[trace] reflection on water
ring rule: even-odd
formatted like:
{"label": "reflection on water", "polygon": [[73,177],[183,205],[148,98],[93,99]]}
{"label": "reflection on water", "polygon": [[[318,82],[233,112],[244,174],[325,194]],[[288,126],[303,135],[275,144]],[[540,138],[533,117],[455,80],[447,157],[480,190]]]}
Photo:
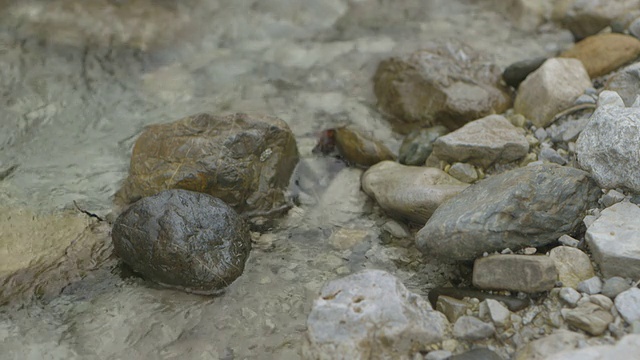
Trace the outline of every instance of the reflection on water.
{"label": "reflection on water", "polygon": [[[1,215],[10,214],[0,231],[3,247],[18,238],[6,223],[32,228],[37,244],[38,231],[54,233],[72,228],[63,220],[42,228],[48,213],[75,212],[74,200],[82,210],[104,217],[111,211],[111,198],[126,175],[132,143],[146,124],[170,121],[199,112],[259,112],[278,116],[287,121],[297,138],[303,161],[296,174],[299,186],[293,190],[300,202],[271,234],[255,235],[257,243],[244,273],[221,297],[207,298],[160,289],[137,278],[123,277],[115,259],[104,256],[108,230],[101,230],[102,245],[73,251],[95,262],[77,265],[64,250],[76,237],[57,237],[67,241],[50,248],[54,260],[46,260],[46,265],[67,264],[71,270],[61,273],[61,278],[83,279],[61,289],[61,295],[17,306],[0,307],[0,359],[115,359],[130,358],[171,359],[298,358],[310,306],[323,282],[364,268],[383,268],[399,276],[412,290],[420,292],[456,277],[456,270],[419,255],[409,239],[389,243],[379,228],[386,220],[359,189],[360,170],[338,167],[332,159],[317,159],[311,152],[319,130],[349,124],[364,129],[396,150],[400,140],[376,111],[370,79],[378,61],[389,54],[414,50],[426,41],[456,36],[493,55],[500,66],[525,57],[543,54],[571,40],[564,33],[526,34],[513,29],[503,17],[475,1],[280,0],[188,1],[152,0],[94,1],[62,0],[4,1],[0,2],[0,173],[13,169],[0,183]],[[328,238],[342,227],[366,233],[361,242],[346,250],[328,244]],[[76,212],[73,216],[94,227],[107,226]],[[48,285],[31,284],[26,292],[37,295]]]}

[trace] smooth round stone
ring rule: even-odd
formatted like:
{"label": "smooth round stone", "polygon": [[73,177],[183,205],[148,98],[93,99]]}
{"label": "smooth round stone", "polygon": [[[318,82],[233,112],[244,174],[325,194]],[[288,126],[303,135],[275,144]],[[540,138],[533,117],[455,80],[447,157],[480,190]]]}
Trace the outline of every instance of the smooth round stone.
{"label": "smooth round stone", "polygon": [[117,218],[112,231],[112,238],[116,254],[137,273],[150,280],[165,286],[199,294],[211,294],[219,292],[242,274],[245,262],[251,249],[251,240],[248,228],[244,220],[230,207],[221,200],[207,194],[178,189],[163,191],[153,196],[144,198],[133,204]]}
{"label": "smooth round stone", "polygon": [[630,34],[637,38],[640,38],[640,18],[637,18],[629,25],[628,30]]}

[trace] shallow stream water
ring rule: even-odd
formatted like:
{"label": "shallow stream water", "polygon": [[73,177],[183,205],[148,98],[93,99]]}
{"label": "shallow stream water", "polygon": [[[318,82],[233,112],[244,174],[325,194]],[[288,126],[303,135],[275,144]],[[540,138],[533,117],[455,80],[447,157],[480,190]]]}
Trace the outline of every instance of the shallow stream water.
{"label": "shallow stream water", "polygon": [[[371,80],[378,62],[388,56],[414,51],[430,40],[459,39],[488,54],[502,67],[520,59],[552,53],[572,42],[567,32],[548,27],[545,32],[529,33],[515,29],[500,9],[501,1],[443,0],[326,0],[223,0],[13,1],[0,1],[0,174],[7,175],[0,182],[0,224],[18,224],[13,208],[43,216],[81,208],[106,219],[112,210],[112,197],[126,176],[132,144],[145,125],[173,120],[203,111],[222,114],[235,112],[264,113],[284,118],[296,136],[302,159],[292,191],[304,193],[300,204],[271,232],[255,236],[256,244],[242,276],[220,297],[196,296],[159,288],[125,273],[112,258],[90,254],[96,263],[94,270],[56,296],[0,308],[0,359],[298,359],[305,332],[305,320],[323,282],[366,268],[383,268],[400,277],[411,290],[425,295],[429,288],[456,280],[459,270],[421,255],[409,240],[390,242],[381,228],[387,220],[359,188],[360,171],[311,154],[318,131],[339,125],[355,125],[397,150],[400,140],[376,109]],[[346,250],[331,242],[343,229],[351,229],[363,240]],[[65,223],[50,219],[49,230]],[[25,222],[18,226],[38,226]]]}

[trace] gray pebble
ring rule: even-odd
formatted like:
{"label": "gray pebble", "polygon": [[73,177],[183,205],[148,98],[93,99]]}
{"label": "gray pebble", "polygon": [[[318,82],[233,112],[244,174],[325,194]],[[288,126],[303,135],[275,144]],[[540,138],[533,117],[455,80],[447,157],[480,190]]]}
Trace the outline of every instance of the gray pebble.
{"label": "gray pebble", "polygon": [[578,284],[577,289],[579,291],[591,295],[600,293],[602,289],[603,285],[602,281],[599,277],[595,276],[583,281]]}
{"label": "gray pebble", "polygon": [[600,200],[602,204],[606,207],[609,207],[625,199],[625,195],[617,191],[612,189],[613,190],[609,190],[606,194],[602,196]]}
{"label": "gray pebble", "polygon": [[424,360],[444,360],[449,359],[452,355],[453,354],[449,351],[443,350],[438,350],[430,352],[424,357]]}
{"label": "gray pebble", "polygon": [[554,150],[550,148],[545,147],[540,150],[539,158],[544,161],[558,164],[562,165],[566,164],[567,161]]}
{"label": "gray pebble", "polygon": [[578,105],[583,104],[595,104],[596,102],[596,98],[595,100],[593,96],[590,95],[584,94],[580,96],[575,100],[574,104]]}
{"label": "gray pebble", "polygon": [[543,128],[538,128],[534,133],[535,137],[541,142],[545,140],[548,136],[548,135],[545,129]]}
{"label": "gray pebble", "polygon": [[620,293],[630,288],[631,286],[629,282],[625,279],[621,277],[613,277],[605,280],[601,293],[606,296],[612,299],[616,297]]}
{"label": "gray pebble", "polygon": [[640,18],[637,18],[629,25],[628,30],[630,34],[637,38],[640,38]]}
{"label": "gray pebble", "polygon": [[559,297],[568,304],[572,306],[575,306],[581,298],[581,294],[579,292],[572,288],[568,287],[564,287],[560,290],[559,295]]}
{"label": "gray pebble", "polygon": [[563,245],[572,247],[576,247],[580,244],[579,240],[575,239],[574,238],[570,236],[565,234],[566,235],[562,235],[558,240],[559,243]]}

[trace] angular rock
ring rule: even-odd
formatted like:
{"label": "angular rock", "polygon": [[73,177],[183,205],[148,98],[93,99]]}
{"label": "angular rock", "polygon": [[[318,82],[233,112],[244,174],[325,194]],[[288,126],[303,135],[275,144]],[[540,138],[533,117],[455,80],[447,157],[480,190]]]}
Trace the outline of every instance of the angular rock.
{"label": "angular rock", "polygon": [[574,289],[570,287],[562,287],[564,288],[560,289],[559,296],[563,301],[572,306],[575,306],[581,298],[581,294],[579,292]]}
{"label": "angular rock", "polygon": [[609,298],[613,299],[619,294],[631,287],[630,282],[624,278],[615,276],[605,280],[601,293]]}
{"label": "angular rock", "polygon": [[453,335],[459,339],[470,341],[482,340],[494,335],[495,331],[495,327],[490,323],[484,322],[472,316],[462,316],[455,322],[453,330]]}
{"label": "angular rock", "polygon": [[472,260],[486,252],[500,251],[506,248],[514,250],[531,246],[535,247],[554,242],[563,234],[570,233],[581,223],[584,212],[588,209],[596,207],[601,190],[586,172],[576,169],[549,164],[515,169],[489,178],[472,185],[454,198],[441,205],[434,213],[424,227],[418,232],[416,240],[418,246],[426,255],[455,260]]}
{"label": "angular rock", "polygon": [[545,256],[509,255],[494,255],[477,259],[474,264],[473,275],[472,281],[473,285],[481,289],[519,291],[527,293],[546,291],[552,289],[555,285],[558,275],[554,261]]}
{"label": "angular rock", "polygon": [[361,178],[362,189],[370,196],[391,216],[421,224],[425,223],[437,208],[444,202],[464,190],[469,185],[459,181],[442,171],[436,168],[407,166],[389,161],[384,161],[368,169]]}
{"label": "angular rock", "polygon": [[598,276],[594,276],[590,278],[582,281],[577,285],[576,289],[580,292],[585,293],[591,295],[600,293],[602,289],[603,284],[601,280]]}
{"label": "angular rock", "polygon": [[433,154],[440,159],[450,162],[464,162],[483,167],[487,167],[495,163],[505,163],[517,160],[523,157],[528,153],[529,145],[524,135],[504,117],[500,115],[491,115],[468,123],[459,129],[448,134],[440,137],[433,143]]}
{"label": "angular rock", "polygon": [[631,10],[636,9],[640,6],[639,0],[578,0],[573,2],[568,9],[562,22],[565,27],[571,31],[576,39],[580,40],[586,37],[597,33],[606,27],[615,19]]}
{"label": "angular rock", "polygon": [[378,358],[410,359],[412,354],[442,340],[448,323],[444,315],[432,309],[428,302],[418,295],[409,292],[397,278],[386,272],[378,270],[366,270],[340,279],[331,281],[324,286],[319,297],[315,300],[307,321],[307,337],[302,351],[303,359],[363,359]]}
{"label": "angular rock", "polygon": [[631,107],[640,93],[640,63],[635,63],[622,69],[608,79],[603,89],[617,92],[623,100],[626,107]]}
{"label": "angular rock", "polygon": [[487,299],[480,303],[479,310],[479,316],[484,319],[488,318],[497,326],[502,327],[506,326],[510,318],[511,312],[503,305],[499,302],[495,300],[491,299]]}
{"label": "angular rock", "polygon": [[627,323],[631,324],[637,321],[640,321],[640,291],[637,287],[633,287],[621,293],[616,297],[614,302],[617,310]]}
{"label": "angular rock", "polygon": [[628,35],[610,33],[591,36],[579,42],[559,56],[563,58],[574,58],[579,60],[583,63],[584,67],[591,78],[599,77],[605,75],[637,58],[640,54],[640,40]]}
{"label": "angular rock", "polygon": [[467,183],[471,183],[478,180],[478,174],[476,170],[472,165],[464,163],[454,163],[450,168],[448,173],[455,178],[463,182]]}
{"label": "angular rock", "polygon": [[547,59],[547,57],[535,57],[537,58],[528,59],[516,62],[508,66],[504,71],[502,76],[505,82],[512,87],[517,88],[521,82],[525,80],[528,75],[538,69]]}
{"label": "angular rock", "polygon": [[624,200],[625,199],[625,195],[615,190],[611,189],[612,190],[608,190],[601,198],[600,201],[605,207],[609,207]]}
{"label": "angular rock", "polygon": [[398,160],[401,164],[417,166],[422,166],[433,150],[433,142],[439,137],[448,133],[448,129],[443,126],[435,126],[430,128],[415,130],[410,133],[405,137],[399,150],[399,155]]}
{"label": "angular rock", "polygon": [[549,256],[555,262],[558,273],[559,281],[563,282],[563,286],[570,287],[575,289],[581,281],[591,278],[595,275],[589,256],[582,251],[573,247],[562,246],[554,248],[550,251]]}
{"label": "angular rock", "polygon": [[640,104],[627,108],[617,93],[609,91],[603,91],[600,95],[597,108],[586,127],[579,136],[576,145],[576,152],[580,167],[590,172],[601,187],[609,189],[620,187],[640,194],[640,154],[637,150],[638,143],[637,141],[640,137]]}
{"label": "angular rock", "polygon": [[431,44],[424,49],[402,57],[396,57],[385,60],[380,63],[374,76],[374,92],[378,100],[378,104],[382,111],[390,115],[396,130],[406,133],[413,129],[441,124],[452,130],[460,127],[469,121],[494,113],[501,113],[510,107],[512,101],[508,89],[500,84],[501,71],[497,66],[491,63],[469,46],[453,41],[449,41],[443,44]]}
{"label": "angular rock", "polygon": [[522,348],[518,350],[514,357],[515,360],[546,360],[552,355],[564,351],[578,347],[579,343],[586,340],[586,336],[580,333],[562,329],[560,329],[555,331],[551,334],[531,342],[527,344]]}
{"label": "angular rock", "polygon": [[595,260],[605,277],[621,276],[636,279],[640,277],[640,221],[640,207],[632,203],[621,202],[603,210],[600,216],[587,230],[585,238]]}
{"label": "angular rock", "polygon": [[163,191],[155,195],[143,198],[131,206],[117,218],[112,231],[112,238],[116,254],[135,271],[148,279],[165,286],[199,294],[211,294],[219,292],[242,274],[245,262],[251,250],[251,240],[246,223],[236,212],[222,201],[210,195],[197,192],[176,189]]}
{"label": "angular rock", "polygon": [[570,325],[587,332],[592,335],[597,336],[602,334],[607,328],[610,323],[613,322],[614,318],[609,311],[603,309],[599,306],[590,302],[586,302],[573,309],[562,309],[561,312],[563,317],[567,322]]}
{"label": "angular rock", "polygon": [[520,84],[514,105],[514,110],[528,118],[537,128],[546,127],[552,123],[556,114],[572,106],[577,98],[588,88],[592,86],[589,76],[581,62],[573,59],[550,58],[542,66],[532,73]]}
{"label": "angular rock", "polygon": [[439,296],[436,305],[436,310],[444,314],[451,323],[455,323],[455,321],[466,313],[467,309],[471,309],[471,304],[463,300],[459,300],[448,296]]}
{"label": "angular rock", "polygon": [[627,359],[635,359],[640,352],[640,334],[630,334],[624,336],[617,344],[613,345],[588,346],[577,350],[571,350],[560,352],[549,357],[545,360],[582,360]]}
{"label": "angular rock", "polygon": [[295,139],[286,123],[278,118],[265,116],[258,117],[241,114],[218,116],[207,114],[198,114],[171,123],[148,126],[137,140],[133,150],[128,178],[116,195],[116,202],[130,204],[143,197],[153,195],[163,190],[177,188],[205,193],[221,199],[239,213],[254,216],[272,216],[286,211],[284,191],[288,187],[290,177],[298,161],[298,152]]}

